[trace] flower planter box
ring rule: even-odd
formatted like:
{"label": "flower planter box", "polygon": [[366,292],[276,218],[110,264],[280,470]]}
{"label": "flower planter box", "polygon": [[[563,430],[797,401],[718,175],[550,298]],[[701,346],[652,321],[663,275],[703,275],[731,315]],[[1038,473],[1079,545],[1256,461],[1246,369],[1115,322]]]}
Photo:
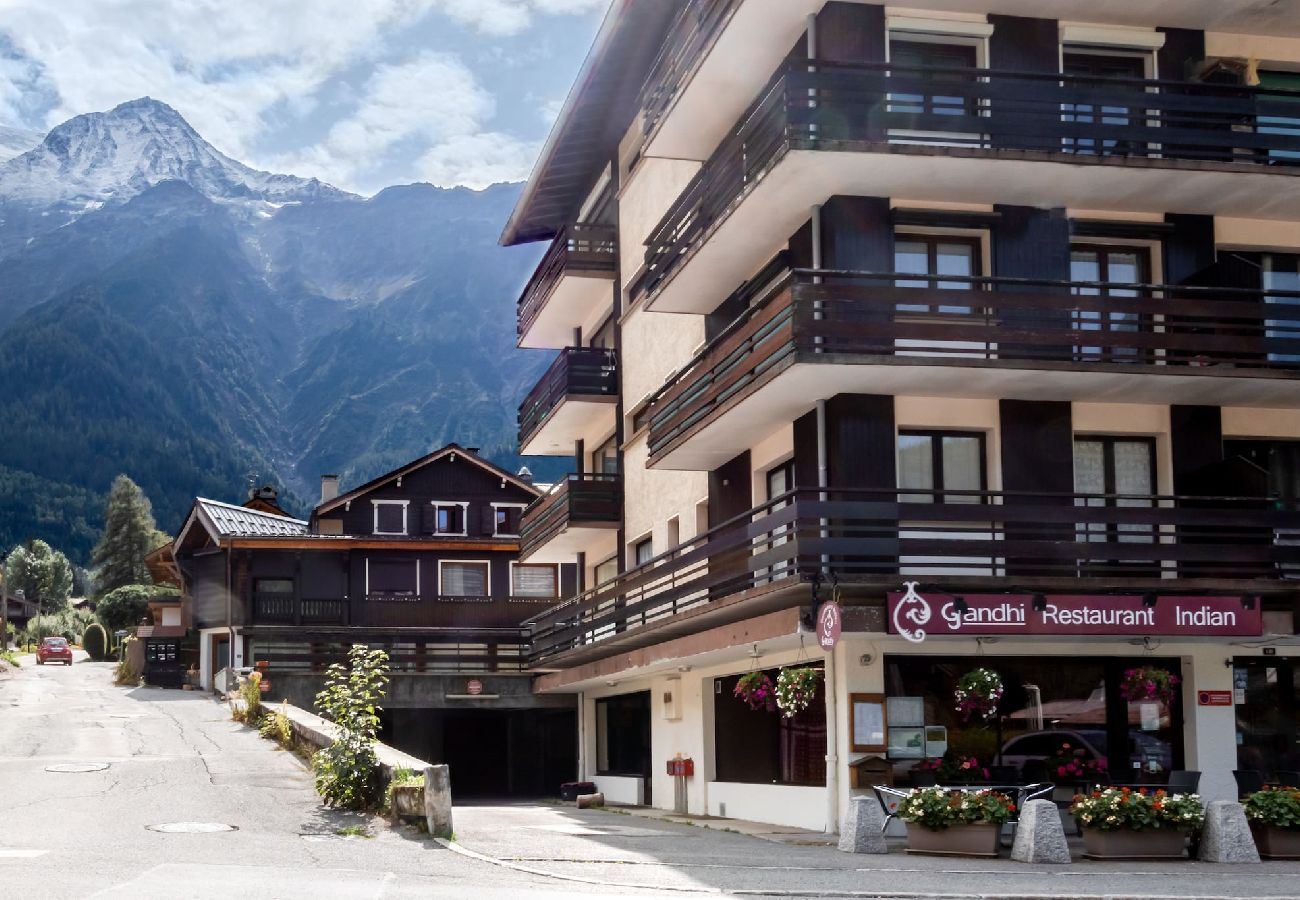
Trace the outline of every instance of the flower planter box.
{"label": "flower planter box", "polygon": [[1155,829],[1136,831],[1123,829],[1108,831],[1085,827],[1083,834],[1086,857],[1093,859],[1184,859],[1188,833],[1173,829]]}
{"label": "flower planter box", "polygon": [[908,823],[907,828],[908,853],[986,857],[996,857],[998,853],[999,839],[1002,826],[986,823],[957,825],[944,829],[930,829],[915,823]]}
{"label": "flower planter box", "polygon": [[424,787],[420,785],[402,785],[393,787],[391,793],[391,813],[396,821],[414,820],[423,820],[425,816],[425,808]]}
{"label": "flower planter box", "polygon": [[1300,859],[1300,831],[1282,829],[1275,826],[1251,822],[1250,827],[1258,852],[1262,858],[1275,860]]}

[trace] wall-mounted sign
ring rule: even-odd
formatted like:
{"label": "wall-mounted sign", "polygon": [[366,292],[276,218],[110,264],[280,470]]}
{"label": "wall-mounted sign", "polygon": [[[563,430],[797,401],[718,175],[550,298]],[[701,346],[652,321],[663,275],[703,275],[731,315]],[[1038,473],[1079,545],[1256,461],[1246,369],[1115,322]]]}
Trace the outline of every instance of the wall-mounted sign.
{"label": "wall-mounted sign", "polygon": [[888,630],[916,643],[931,635],[1004,635],[1260,636],[1263,632],[1261,604],[1231,597],[1157,595],[1152,604],[1141,595],[1040,595],[1036,603],[1034,595],[917,593],[916,582],[907,582],[905,592],[888,593]]}
{"label": "wall-mounted sign", "polygon": [[1225,690],[1200,690],[1197,694],[1197,701],[1199,706],[1233,706],[1233,695],[1231,691]]}
{"label": "wall-mounted sign", "polygon": [[842,613],[838,603],[832,600],[822,603],[818,609],[816,623],[818,643],[823,650],[829,651],[834,649],[842,633]]}
{"label": "wall-mounted sign", "polygon": [[466,688],[468,694],[475,696],[481,695],[483,691],[483,683],[478,679],[471,679],[467,681]]}

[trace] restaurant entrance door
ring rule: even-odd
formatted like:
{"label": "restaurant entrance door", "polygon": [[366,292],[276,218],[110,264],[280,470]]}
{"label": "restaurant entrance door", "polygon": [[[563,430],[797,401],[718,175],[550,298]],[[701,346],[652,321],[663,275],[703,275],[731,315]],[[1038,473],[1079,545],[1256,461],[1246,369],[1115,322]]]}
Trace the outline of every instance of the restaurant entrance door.
{"label": "restaurant entrance door", "polygon": [[1292,783],[1300,780],[1300,725],[1300,659],[1269,657],[1251,657],[1234,659],[1234,684],[1238,770],[1259,772],[1264,779]]}

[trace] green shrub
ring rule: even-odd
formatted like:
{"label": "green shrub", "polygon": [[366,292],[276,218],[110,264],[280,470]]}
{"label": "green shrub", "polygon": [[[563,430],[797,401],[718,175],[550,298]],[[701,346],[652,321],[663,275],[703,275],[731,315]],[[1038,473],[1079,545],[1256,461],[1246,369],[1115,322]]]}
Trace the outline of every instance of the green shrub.
{"label": "green shrub", "polygon": [[86,629],[81,638],[81,644],[93,661],[103,661],[109,658],[108,636],[103,626],[98,623],[91,623]]}
{"label": "green shrub", "polygon": [[388,682],[388,654],[381,650],[355,643],[349,651],[348,665],[334,664],[329,667],[326,686],[316,697],[316,707],[338,727],[338,735],[330,745],[313,756],[316,788],[326,805],[357,810],[376,808],[381,800],[382,779],[375,748],[379,724],[380,701]]}
{"label": "green shrub", "polygon": [[1246,817],[1251,821],[1290,831],[1300,830],[1300,790],[1289,786],[1268,788],[1250,794],[1246,799],[1244,805]]}
{"label": "green shrub", "polygon": [[259,726],[259,733],[264,737],[275,741],[282,746],[288,748],[292,743],[292,731],[291,724],[283,707],[282,709],[273,713],[265,714]]}

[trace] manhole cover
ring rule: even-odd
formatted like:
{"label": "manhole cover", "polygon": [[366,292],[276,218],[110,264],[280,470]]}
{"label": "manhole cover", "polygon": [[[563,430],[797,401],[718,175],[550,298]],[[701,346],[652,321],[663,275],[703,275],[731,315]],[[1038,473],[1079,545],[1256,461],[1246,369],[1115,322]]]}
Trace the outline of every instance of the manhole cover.
{"label": "manhole cover", "polygon": [[187,822],[179,822],[145,826],[149,830],[162,833],[177,834],[204,834],[226,832],[238,830],[236,826],[222,823]]}
{"label": "manhole cover", "polygon": [[108,763],[85,763],[77,764],[58,764],[45,767],[45,771],[57,773],[86,773],[106,770],[110,767]]}

